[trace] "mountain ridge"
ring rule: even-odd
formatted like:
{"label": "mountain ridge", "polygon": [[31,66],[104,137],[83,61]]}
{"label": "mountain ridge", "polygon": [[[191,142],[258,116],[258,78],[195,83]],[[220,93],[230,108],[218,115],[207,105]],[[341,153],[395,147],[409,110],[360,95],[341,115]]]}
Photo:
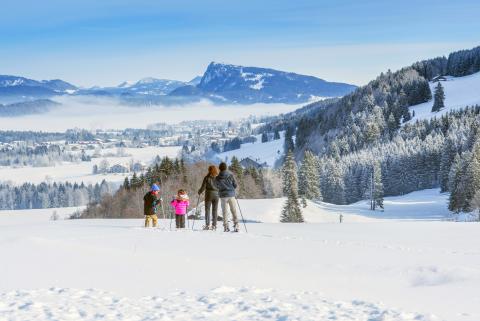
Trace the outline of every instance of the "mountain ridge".
{"label": "mountain ridge", "polygon": [[19,97],[20,101],[48,98],[59,95],[80,95],[109,96],[129,99],[134,98],[138,101],[151,98],[169,100],[168,96],[182,97],[188,100],[205,98],[217,103],[235,103],[242,104],[265,103],[284,103],[291,104],[306,103],[320,98],[339,97],[352,92],[357,86],[338,82],[330,82],[313,76],[309,76],[267,68],[242,66],[239,65],[211,62],[207,67],[202,76],[198,76],[187,82],[150,77],[146,77],[136,81],[125,81],[116,86],[108,87],[95,86],[88,88],[82,88],[59,79],[37,81],[19,76],[0,75],[0,97]]}
{"label": "mountain ridge", "polygon": [[208,66],[198,85],[178,89],[173,91],[170,95],[202,95],[206,97],[213,96],[219,96],[228,101],[241,104],[258,103],[305,103],[319,97],[323,98],[332,97],[338,97],[349,93],[354,90],[356,86],[344,83],[330,82],[324,80],[313,76],[306,76],[291,72],[281,71],[269,68],[252,67],[221,63],[211,62]]}

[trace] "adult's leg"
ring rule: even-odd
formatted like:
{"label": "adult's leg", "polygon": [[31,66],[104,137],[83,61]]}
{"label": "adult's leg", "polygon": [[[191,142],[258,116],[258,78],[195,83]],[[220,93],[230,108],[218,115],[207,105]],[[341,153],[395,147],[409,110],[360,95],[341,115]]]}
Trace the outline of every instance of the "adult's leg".
{"label": "adult's leg", "polygon": [[210,224],[210,212],[212,203],[211,200],[209,200],[205,199],[205,225],[208,227]]}
{"label": "adult's leg", "polygon": [[235,199],[234,197],[230,197],[228,200],[229,208],[230,206],[230,211],[231,211],[234,224],[236,227],[238,224],[238,220],[236,208]]}
{"label": "adult's leg", "polygon": [[212,226],[215,227],[216,227],[217,223],[218,213],[218,208],[219,198],[215,198],[213,199],[212,200]]}
{"label": "adult's leg", "polygon": [[227,206],[228,198],[222,198],[220,199],[221,203],[222,213],[223,219],[223,223],[224,229],[226,229],[228,228],[228,224],[229,218]]}

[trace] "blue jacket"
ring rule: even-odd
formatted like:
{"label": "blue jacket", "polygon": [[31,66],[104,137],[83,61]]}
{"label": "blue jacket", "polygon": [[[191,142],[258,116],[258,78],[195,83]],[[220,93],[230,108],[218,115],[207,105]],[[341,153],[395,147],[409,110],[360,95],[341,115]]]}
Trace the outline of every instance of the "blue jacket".
{"label": "blue jacket", "polygon": [[237,196],[236,195],[235,190],[237,188],[237,184],[233,175],[230,171],[226,170],[225,171],[221,171],[217,177],[216,178],[216,184],[218,188],[220,198],[233,197]]}

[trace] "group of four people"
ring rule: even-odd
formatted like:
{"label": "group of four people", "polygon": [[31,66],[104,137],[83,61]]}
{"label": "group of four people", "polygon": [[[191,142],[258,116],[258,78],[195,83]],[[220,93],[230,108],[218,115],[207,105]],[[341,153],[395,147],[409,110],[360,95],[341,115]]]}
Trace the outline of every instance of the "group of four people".
{"label": "group of four people", "polygon": [[[229,221],[229,208],[232,215],[233,223],[233,228],[235,232],[239,232],[239,225],[236,208],[236,192],[237,184],[233,175],[227,168],[227,164],[223,162],[217,167],[213,165],[209,166],[207,175],[204,178],[201,186],[198,192],[199,197],[205,191],[205,223],[204,230],[216,230],[217,226],[218,210],[218,205],[220,202],[222,210],[224,232],[230,232]],[[145,228],[150,226],[150,221],[155,228],[158,220],[156,213],[157,206],[160,202],[158,195],[160,188],[154,183],[151,189],[144,197]],[[171,201],[171,205],[175,210],[176,228],[185,228],[185,215],[187,215],[187,210],[190,204],[187,193],[183,190],[179,190],[176,197]]]}

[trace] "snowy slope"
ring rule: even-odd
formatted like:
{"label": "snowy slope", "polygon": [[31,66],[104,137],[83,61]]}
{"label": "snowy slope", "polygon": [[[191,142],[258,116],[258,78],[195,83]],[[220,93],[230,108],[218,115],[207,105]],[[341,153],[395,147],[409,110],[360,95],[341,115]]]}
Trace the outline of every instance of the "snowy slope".
{"label": "snowy slope", "polygon": [[[348,205],[338,205],[321,202],[315,203],[307,200],[307,207],[301,209],[306,223],[339,223],[339,215],[343,215],[343,222],[365,222],[389,220],[416,220],[437,221],[448,220],[452,218],[452,213],[447,209],[448,199],[448,193],[440,193],[439,189],[428,189],[410,193],[402,196],[389,197],[385,197],[384,201],[385,209],[374,211],[369,210],[369,201],[362,201]],[[248,200],[240,199],[240,203],[245,219],[251,222],[274,223],[279,223],[281,210],[286,200],[285,198],[277,198],[273,199],[254,199]]]}
{"label": "snowy slope", "polygon": [[250,143],[242,144],[240,149],[224,152],[217,155],[221,160],[225,160],[230,161],[233,156],[235,156],[240,160],[248,157],[260,163],[267,163],[268,167],[273,167],[276,161],[277,160],[282,157],[284,148],[284,132],[280,133],[281,138],[280,139],[267,142],[263,143],[261,141],[261,135],[256,135],[257,141],[254,143]]}
{"label": "snowy slope", "polygon": [[168,231],[169,221],[161,221],[159,229],[141,229],[142,220],[100,220],[48,221],[49,213],[37,215],[35,211],[25,212],[0,212],[0,276],[0,319],[11,320],[258,320],[433,320],[478,321],[480,317],[478,289],[480,285],[480,253],[474,245],[480,241],[480,225],[445,222],[399,222],[395,220],[337,224],[248,224],[249,233],[238,234],[206,231]]}
{"label": "snowy slope", "polygon": [[[480,72],[464,77],[447,77],[447,81],[442,81],[441,83],[444,88],[445,94],[445,108],[436,113],[432,113],[431,111],[433,104],[433,99],[431,101],[410,107],[410,112],[415,112],[415,116],[411,121],[426,119],[429,119],[433,117],[439,117],[449,111],[477,104],[480,104]],[[430,87],[433,95],[436,83],[430,83]]]}
{"label": "snowy slope", "polygon": [[[307,201],[307,207],[302,209],[305,221],[309,223],[338,223],[340,214],[344,215],[343,222],[365,222],[376,220],[373,218],[365,217],[363,209],[357,209],[359,210],[349,212],[345,211],[341,211],[341,207],[330,204],[330,207],[325,207],[324,203],[319,205],[309,201]],[[240,200],[241,207],[246,220],[254,222],[271,223],[280,223],[280,214],[283,206],[286,200],[285,198],[277,198],[275,199]]]}
{"label": "snowy slope", "polygon": [[389,219],[427,220],[443,220],[449,218],[452,213],[447,209],[449,193],[440,193],[440,189],[427,189],[413,192],[402,196],[385,197],[384,202],[385,211],[369,211],[369,201],[360,201],[356,203],[348,205],[337,205],[326,203],[319,203],[318,205],[321,209],[330,213],[343,214],[353,214],[376,218]]}

